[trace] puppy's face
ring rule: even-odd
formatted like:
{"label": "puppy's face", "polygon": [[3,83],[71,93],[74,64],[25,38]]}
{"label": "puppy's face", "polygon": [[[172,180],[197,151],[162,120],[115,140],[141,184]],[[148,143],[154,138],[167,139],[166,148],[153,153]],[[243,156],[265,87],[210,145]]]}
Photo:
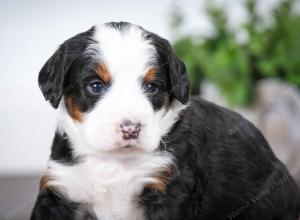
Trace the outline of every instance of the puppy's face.
{"label": "puppy's face", "polygon": [[101,26],[97,26],[66,41],[47,62],[40,72],[39,79],[40,87],[46,98],[55,108],[60,107],[59,129],[68,135],[75,152],[79,155],[94,154],[108,152],[123,153],[142,151],[152,151],[157,148],[162,138],[176,121],[178,114],[184,107],[188,100],[189,84],[186,76],[184,64],[176,57],[167,41],[137,26],[126,23],[109,23]]}

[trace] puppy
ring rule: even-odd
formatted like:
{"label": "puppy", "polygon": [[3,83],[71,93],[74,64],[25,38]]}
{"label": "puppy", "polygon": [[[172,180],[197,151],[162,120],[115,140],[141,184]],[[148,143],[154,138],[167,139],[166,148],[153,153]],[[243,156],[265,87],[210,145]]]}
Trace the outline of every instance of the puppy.
{"label": "puppy", "polygon": [[57,130],[52,145],[52,151],[46,172],[41,179],[39,194],[31,216],[32,220],[50,220],[88,219],[111,220],[221,220],[229,219],[298,220],[300,207],[299,190],[285,167],[274,155],[265,139],[255,127],[238,114],[198,98],[189,98],[189,83],[184,64],[175,54],[167,40],[138,26],[123,22],[118,23],[112,22],[92,28],[65,41],[46,63],[39,74],[39,85],[44,96],[59,113]]}

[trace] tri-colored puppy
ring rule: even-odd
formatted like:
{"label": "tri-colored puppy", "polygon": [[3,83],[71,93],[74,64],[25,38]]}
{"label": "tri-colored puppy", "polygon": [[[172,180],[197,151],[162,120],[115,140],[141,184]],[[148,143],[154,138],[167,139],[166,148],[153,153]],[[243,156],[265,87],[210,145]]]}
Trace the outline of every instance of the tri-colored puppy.
{"label": "tri-colored puppy", "polygon": [[123,22],[119,23],[112,22],[92,28],[65,41],[46,63],[40,72],[39,83],[41,90],[45,97],[59,112],[58,125],[47,170],[41,180],[40,191],[30,219],[35,220],[50,220],[88,219],[111,220],[221,220],[229,219],[298,220],[300,208],[299,190],[286,169],[274,155],[265,139],[255,127],[238,114],[198,98],[189,99],[189,84],[184,64],[175,54],[167,40],[138,26]]}

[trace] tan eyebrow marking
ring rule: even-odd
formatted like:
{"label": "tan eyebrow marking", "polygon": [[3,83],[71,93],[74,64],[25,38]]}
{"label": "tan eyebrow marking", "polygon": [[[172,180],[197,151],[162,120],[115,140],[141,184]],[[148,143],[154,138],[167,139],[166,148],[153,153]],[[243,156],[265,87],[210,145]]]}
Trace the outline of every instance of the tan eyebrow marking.
{"label": "tan eyebrow marking", "polygon": [[109,72],[107,67],[102,62],[101,64],[97,64],[95,69],[97,74],[104,82],[108,82],[111,81],[112,78],[110,72]]}
{"label": "tan eyebrow marking", "polygon": [[74,97],[70,96],[66,96],[68,97],[64,97],[65,104],[68,111],[68,112],[73,119],[79,122],[83,122],[81,121],[83,120],[82,113],[79,106],[75,103]]}
{"label": "tan eyebrow marking", "polygon": [[150,82],[154,80],[156,74],[156,70],[152,67],[150,67],[147,72],[145,76],[144,77],[144,81],[146,82]]}

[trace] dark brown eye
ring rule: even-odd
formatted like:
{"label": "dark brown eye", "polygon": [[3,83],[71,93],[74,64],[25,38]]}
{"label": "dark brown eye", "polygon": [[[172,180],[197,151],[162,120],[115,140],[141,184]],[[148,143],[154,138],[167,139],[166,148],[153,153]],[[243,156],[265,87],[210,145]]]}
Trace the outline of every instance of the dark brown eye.
{"label": "dark brown eye", "polygon": [[153,83],[149,83],[151,84],[146,84],[144,87],[144,89],[145,93],[152,94],[153,94],[157,93],[158,89],[158,85],[157,85]]}

